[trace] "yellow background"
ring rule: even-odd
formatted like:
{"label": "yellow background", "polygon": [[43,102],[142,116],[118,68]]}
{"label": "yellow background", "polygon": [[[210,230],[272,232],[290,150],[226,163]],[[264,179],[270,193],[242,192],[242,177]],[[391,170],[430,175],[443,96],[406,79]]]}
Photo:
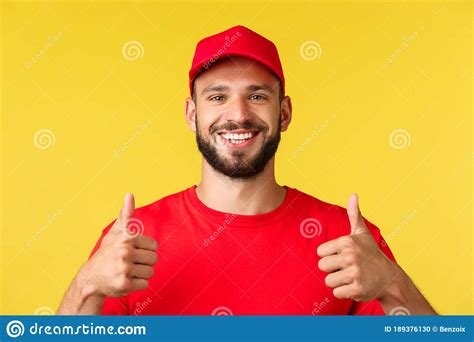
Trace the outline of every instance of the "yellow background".
{"label": "yellow background", "polygon": [[[469,1],[413,2],[307,2],[253,1],[234,4],[223,2],[190,2],[178,4],[166,2],[24,2],[2,1],[2,169],[1,314],[47,313],[56,309],[70,281],[89,254],[102,229],[117,215],[125,192],[134,192],[139,207],[199,182],[201,160],[192,134],[184,124],[184,99],[188,95],[187,74],[197,40],[241,23],[273,40],[278,46],[287,81],[287,93],[293,99],[294,117],[277,154],[277,180],[326,201],[345,206],[350,192],[358,191],[363,215],[380,227],[398,261],[440,314],[473,314],[472,201],[472,5]],[[128,41],[138,41],[143,47],[143,58],[127,61],[121,50]],[[303,54],[300,47],[313,40],[321,47],[314,59]],[[50,129],[55,145],[34,141],[36,131]],[[390,143],[390,134],[402,128],[401,141]]]}

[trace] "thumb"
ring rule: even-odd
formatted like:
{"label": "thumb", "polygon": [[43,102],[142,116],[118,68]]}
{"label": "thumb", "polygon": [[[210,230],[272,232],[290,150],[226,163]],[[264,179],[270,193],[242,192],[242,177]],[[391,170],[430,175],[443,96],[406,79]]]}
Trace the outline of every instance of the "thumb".
{"label": "thumb", "polygon": [[124,198],[124,202],[119,214],[118,219],[117,218],[119,229],[126,229],[129,221],[132,217],[135,207],[134,197],[132,193],[127,193]]}
{"label": "thumb", "polygon": [[352,193],[349,198],[347,206],[347,214],[349,219],[351,230],[351,235],[367,232],[368,228],[366,226],[359,208],[358,197],[357,193]]}

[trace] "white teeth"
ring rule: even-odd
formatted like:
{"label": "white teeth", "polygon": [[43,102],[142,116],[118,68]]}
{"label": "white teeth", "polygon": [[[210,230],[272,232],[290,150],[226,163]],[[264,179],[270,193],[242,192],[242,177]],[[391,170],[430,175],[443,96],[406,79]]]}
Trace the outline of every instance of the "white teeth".
{"label": "white teeth", "polygon": [[253,137],[254,134],[251,132],[247,132],[249,133],[243,133],[239,134],[235,133],[226,133],[222,134],[223,137],[228,140],[236,140],[240,141],[241,140],[245,140],[250,138]]}

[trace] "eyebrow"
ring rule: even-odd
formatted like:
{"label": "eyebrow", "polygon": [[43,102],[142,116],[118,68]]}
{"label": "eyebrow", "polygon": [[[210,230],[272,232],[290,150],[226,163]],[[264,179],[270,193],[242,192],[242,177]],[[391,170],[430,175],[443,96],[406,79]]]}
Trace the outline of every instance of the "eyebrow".
{"label": "eyebrow", "polygon": [[[215,92],[225,92],[231,89],[227,86],[223,85],[210,85],[202,90],[201,95],[205,95],[206,93]],[[254,91],[265,90],[273,94],[274,92],[273,88],[270,86],[266,84],[262,84],[258,85],[256,84],[252,84],[254,85],[250,85],[246,88],[248,92],[249,91]]]}
{"label": "eyebrow", "polygon": [[249,91],[253,91],[266,90],[271,93],[273,94],[274,92],[273,88],[270,86],[266,84],[262,84],[260,85],[251,85],[247,87],[248,92]]}
{"label": "eyebrow", "polygon": [[202,90],[201,95],[203,95],[210,92],[224,92],[229,90],[229,87],[224,85],[219,85],[213,86],[215,85],[210,85]]}

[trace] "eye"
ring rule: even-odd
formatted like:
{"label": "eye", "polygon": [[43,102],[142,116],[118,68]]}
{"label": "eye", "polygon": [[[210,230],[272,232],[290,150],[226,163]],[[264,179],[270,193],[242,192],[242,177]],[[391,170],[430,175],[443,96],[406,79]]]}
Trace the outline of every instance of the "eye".
{"label": "eye", "polygon": [[260,100],[265,100],[266,98],[265,96],[258,94],[253,94],[255,95],[251,95],[250,98],[251,100],[262,101]]}
{"label": "eye", "polygon": [[225,98],[221,95],[217,95],[210,97],[209,100],[212,101],[218,102],[223,100]]}

